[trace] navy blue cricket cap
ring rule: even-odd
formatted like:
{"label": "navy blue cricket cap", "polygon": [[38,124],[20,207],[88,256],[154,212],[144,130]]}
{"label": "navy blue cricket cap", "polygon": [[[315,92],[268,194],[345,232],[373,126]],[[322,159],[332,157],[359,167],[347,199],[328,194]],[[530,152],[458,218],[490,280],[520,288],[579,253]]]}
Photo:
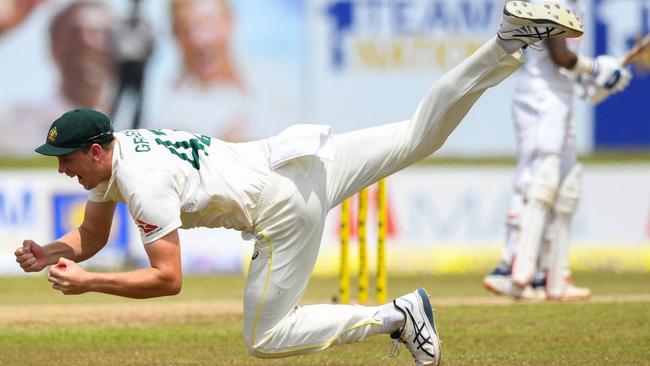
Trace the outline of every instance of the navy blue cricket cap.
{"label": "navy blue cricket cap", "polygon": [[35,149],[36,152],[48,156],[58,156],[65,155],[80,150],[93,144],[103,144],[113,140],[113,129],[110,119],[102,113],[91,109],[75,109],[65,113],[53,122],[48,132],[45,144]]}

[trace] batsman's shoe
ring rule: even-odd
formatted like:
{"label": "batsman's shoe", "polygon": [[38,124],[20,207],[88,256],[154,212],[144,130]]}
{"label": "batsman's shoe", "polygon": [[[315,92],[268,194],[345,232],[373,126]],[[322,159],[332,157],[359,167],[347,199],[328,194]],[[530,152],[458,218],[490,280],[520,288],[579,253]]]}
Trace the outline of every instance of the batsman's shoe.
{"label": "batsman's shoe", "polygon": [[483,284],[486,289],[498,295],[510,297],[514,299],[519,299],[522,297],[523,289],[519,287],[514,285],[509,275],[495,274],[490,274],[483,279]]}
{"label": "batsman's shoe", "polygon": [[566,301],[584,301],[589,300],[592,291],[588,288],[579,287],[575,286],[570,283],[568,283],[564,288],[561,295],[558,297],[554,297],[547,293],[547,300]]}
{"label": "batsman's shoe", "polygon": [[531,283],[531,284],[524,289],[521,294],[521,299],[528,301],[540,301],[545,300],[547,296],[546,291],[546,278],[535,278]]}
{"label": "batsman's shoe", "polygon": [[558,4],[552,2],[536,3],[530,3],[523,1],[509,1],[504,7],[501,25],[497,33],[498,37],[504,40],[516,39],[524,43],[524,47],[544,39],[555,37],[575,38],[583,35],[583,26],[573,13]]}
{"label": "batsman's shoe", "polygon": [[420,288],[411,293],[398,298],[393,301],[394,306],[404,314],[405,318],[405,325],[392,334],[394,347],[389,356],[395,356],[398,352],[400,342],[405,344],[415,359],[415,365],[439,365],[441,358],[441,348],[433,316],[433,311],[430,304],[428,294],[424,289]]}
{"label": "batsman's shoe", "polygon": [[542,301],[546,299],[546,291],[544,287],[537,287],[528,285],[524,288],[521,294],[519,299],[523,301]]}

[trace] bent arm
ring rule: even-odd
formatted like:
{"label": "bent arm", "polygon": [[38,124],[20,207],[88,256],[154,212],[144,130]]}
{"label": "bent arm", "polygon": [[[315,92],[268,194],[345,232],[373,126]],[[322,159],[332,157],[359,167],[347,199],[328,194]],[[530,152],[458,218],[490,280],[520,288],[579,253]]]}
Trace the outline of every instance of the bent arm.
{"label": "bent arm", "polygon": [[85,291],[92,291],[132,298],[148,298],[162,296],[175,295],[180,292],[182,285],[182,269],[178,231],[174,230],[160,239],[145,245],[145,249],[150,261],[151,267],[128,272],[114,273],[95,273],[87,272],[86,287]]}
{"label": "bent arm", "polygon": [[79,227],[70,231],[54,242],[43,247],[44,251],[47,256],[47,264],[50,265],[57,263],[59,258],[63,257],[78,262],[86,260],[95,255],[100,249],[104,247],[108,240],[115,208],[115,202],[99,202],[87,201],[85,209],[83,222]]}
{"label": "bent arm", "polygon": [[578,60],[578,56],[567,47],[566,40],[563,38],[550,38],[545,41],[550,54],[551,58],[556,65],[564,68],[570,70],[574,68]]}

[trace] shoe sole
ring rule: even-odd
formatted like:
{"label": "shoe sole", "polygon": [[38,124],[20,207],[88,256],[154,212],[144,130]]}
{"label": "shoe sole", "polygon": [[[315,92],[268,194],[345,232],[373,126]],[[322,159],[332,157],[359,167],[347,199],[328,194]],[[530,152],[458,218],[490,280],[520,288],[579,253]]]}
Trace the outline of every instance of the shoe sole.
{"label": "shoe sole", "polygon": [[573,38],[580,37],[584,32],[583,26],[573,13],[559,5],[554,3],[529,3],[522,1],[510,1],[505,6],[503,12],[509,18],[508,21],[514,25],[523,26],[545,26],[554,27],[565,32],[567,38]]}
{"label": "shoe sole", "polygon": [[421,301],[422,310],[423,310],[433,329],[433,331],[436,337],[437,355],[437,361],[436,365],[439,365],[442,357],[440,341],[434,319],[433,314],[433,310],[430,303],[428,294],[424,288],[418,288],[417,291]]}

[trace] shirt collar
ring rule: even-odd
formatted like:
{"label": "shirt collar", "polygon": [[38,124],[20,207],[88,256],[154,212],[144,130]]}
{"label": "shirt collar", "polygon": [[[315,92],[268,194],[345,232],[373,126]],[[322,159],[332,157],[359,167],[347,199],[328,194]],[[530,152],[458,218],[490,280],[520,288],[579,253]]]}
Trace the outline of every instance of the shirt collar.
{"label": "shirt collar", "polygon": [[112,159],[112,169],[111,176],[108,182],[105,194],[104,195],[104,199],[110,199],[110,197],[114,197],[114,194],[117,189],[117,187],[115,183],[115,179],[117,174],[118,162],[121,157],[121,148],[118,137],[115,133],[113,152]]}

